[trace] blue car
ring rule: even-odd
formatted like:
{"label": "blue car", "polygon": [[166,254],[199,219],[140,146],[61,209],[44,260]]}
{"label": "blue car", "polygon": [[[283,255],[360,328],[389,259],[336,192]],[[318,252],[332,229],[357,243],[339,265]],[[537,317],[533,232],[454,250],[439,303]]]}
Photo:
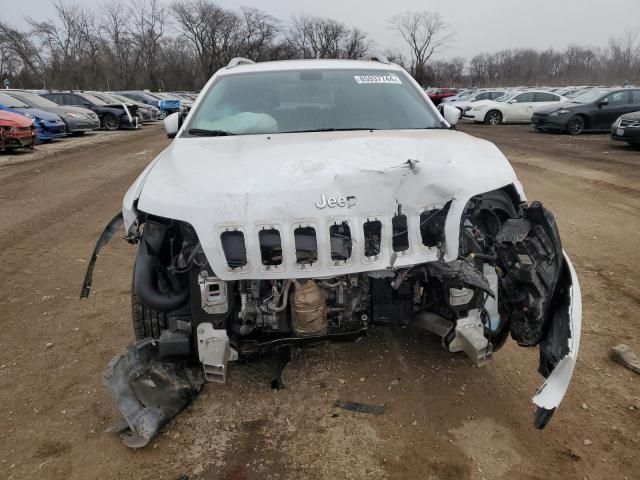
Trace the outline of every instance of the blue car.
{"label": "blue car", "polygon": [[123,91],[117,92],[118,94],[139,102],[159,108],[163,114],[162,118],[167,115],[181,110],[180,100],[176,99],[168,99],[162,98],[157,95],[150,92],[137,90],[133,91]]}
{"label": "blue car", "polygon": [[66,137],[66,126],[63,120],[57,115],[39,109],[28,107],[30,106],[18,99],[4,93],[0,93],[0,109],[11,112],[23,115],[33,119],[37,134],[37,138],[39,143],[51,141],[56,138],[61,138]]}

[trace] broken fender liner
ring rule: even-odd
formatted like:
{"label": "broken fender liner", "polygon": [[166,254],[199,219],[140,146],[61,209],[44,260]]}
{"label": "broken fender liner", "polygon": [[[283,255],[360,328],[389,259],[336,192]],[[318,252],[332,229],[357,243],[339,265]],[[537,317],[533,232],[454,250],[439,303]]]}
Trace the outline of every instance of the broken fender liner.
{"label": "broken fender liner", "polygon": [[204,383],[200,368],[186,366],[182,363],[178,364],[159,361],[157,343],[148,337],[127,347],[127,352],[112,359],[104,373],[104,382],[124,419],[109,430],[118,432],[125,445],[134,448],[142,448],[158,433],[159,429],[195,399]]}
{"label": "broken fender liner", "polygon": [[109,242],[113,235],[121,225],[123,222],[123,215],[120,211],[107,225],[100,236],[94,248],[85,276],[80,295],[80,298],[87,298],[90,293],[92,285],[92,276],[97,258],[100,252]]}
{"label": "broken fender liner", "polygon": [[533,402],[536,406],[534,417],[534,427],[541,429],[545,427],[551,418],[567,392],[575,367],[579,350],[581,334],[582,308],[580,286],[574,269],[567,255],[563,251],[563,264],[550,310],[550,324],[540,344],[540,359],[539,372],[547,379],[533,398]]}

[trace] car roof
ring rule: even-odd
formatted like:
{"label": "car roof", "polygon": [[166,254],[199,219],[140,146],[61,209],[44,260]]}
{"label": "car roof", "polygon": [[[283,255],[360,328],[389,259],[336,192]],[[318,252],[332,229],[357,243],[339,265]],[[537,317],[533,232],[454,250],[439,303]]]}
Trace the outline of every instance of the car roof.
{"label": "car roof", "polygon": [[402,68],[395,64],[368,60],[349,60],[327,59],[306,59],[304,60],[287,60],[263,62],[246,64],[223,68],[217,72],[217,75],[226,75],[239,73],[260,72],[268,72],[294,70],[312,70],[319,69],[323,70],[336,69],[352,69],[388,71],[396,71],[401,72]]}

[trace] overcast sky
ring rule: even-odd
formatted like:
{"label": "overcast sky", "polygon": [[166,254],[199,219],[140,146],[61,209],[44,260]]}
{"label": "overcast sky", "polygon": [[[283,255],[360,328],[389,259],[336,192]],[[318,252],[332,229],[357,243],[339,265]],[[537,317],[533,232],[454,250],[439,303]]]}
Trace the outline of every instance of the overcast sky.
{"label": "overcast sky", "polygon": [[[640,29],[640,0],[394,0],[217,0],[218,5],[231,8],[242,6],[256,7],[268,12],[286,22],[295,14],[307,13],[331,17],[351,26],[356,26],[365,31],[381,46],[402,46],[401,41],[388,26],[388,19],[395,14],[408,10],[439,11],[455,35],[450,47],[439,56],[461,56],[467,58],[481,52],[492,52],[506,48],[531,47],[539,49],[553,48],[561,49],[572,43],[593,46],[605,46],[609,38],[621,35],[625,30]],[[55,15],[53,0],[0,0],[1,19],[16,26],[24,26],[23,18],[28,15],[40,19]],[[96,3],[91,0],[78,0],[69,2],[91,6]]]}

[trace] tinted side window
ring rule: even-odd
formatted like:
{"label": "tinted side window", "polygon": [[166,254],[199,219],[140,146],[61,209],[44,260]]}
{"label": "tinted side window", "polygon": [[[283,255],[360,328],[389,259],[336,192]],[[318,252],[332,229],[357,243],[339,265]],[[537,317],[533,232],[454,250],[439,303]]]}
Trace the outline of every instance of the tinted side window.
{"label": "tinted side window", "polygon": [[56,94],[56,101],[61,105],[70,105],[68,97],[66,94],[64,94],[58,93],[60,94]]}
{"label": "tinted side window", "polygon": [[631,102],[633,104],[640,104],[640,90],[633,90],[630,92],[632,97]]}
{"label": "tinted side window", "polygon": [[69,94],[65,96],[69,97],[67,98],[68,105],[84,105],[82,104],[87,101],[83,99],[83,98],[77,95],[73,94]]}
{"label": "tinted side window", "polygon": [[551,93],[541,92],[536,92],[535,95],[535,102],[551,102],[558,101],[559,97]]}
{"label": "tinted side window", "polygon": [[486,92],[485,92],[477,95],[476,98],[478,100],[484,100],[489,99],[491,98],[490,93]]}
{"label": "tinted side window", "polygon": [[55,103],[59,104],[63,104],[61,102],[60,96],[56,94],[45,94],[47,95],[43,95],[43,97],[52,101]]}
{"label": "tinted side window", "polygon": [[535,94],[532,92],[529,92],[521,94],[514,98],[516,99],[518,103],[525,103],[534,102]]}
{"label": "tinted side window", "polygon": [[602,100],[608,100],[608,106],[617,106],[624,105],[629,103],[629,91],[621,91],[610,94]]}
{"label": "tinted side window", "polygon": [[504,95],[506,93],[504,92],[492,92],[491,94],[490,92],[490,97],[488,97],[492,100],[496,99]]}

